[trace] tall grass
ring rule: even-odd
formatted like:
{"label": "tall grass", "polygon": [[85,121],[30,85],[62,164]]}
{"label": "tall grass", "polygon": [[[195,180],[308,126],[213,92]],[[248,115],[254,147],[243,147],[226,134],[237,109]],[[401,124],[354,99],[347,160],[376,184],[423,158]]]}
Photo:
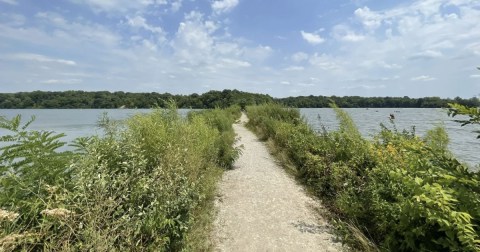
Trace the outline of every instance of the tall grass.
{"label": "tall grass", "polygon": [[373,141],[368,141],[361,136],[353,122],[346,112],[335,108],[340,125],[339,131],[315,133],[299,115],[298,111],[284,108],[278,105],[270,104],[247,108],[250,121],[248,126],[264,138],[274,142],[277,149],[281,151],[296,168],[298,176],[316,195],[322,199],[333,214],[339,219],[338,230],[341,236],[359,250],[408,251],[480,251],[480,177],[478,172],[472,172],[453,157],[446,148],[449,139],[442,127],[431,131],[422,139],[407,131],[402,132],[382,126],[381,131]]}
{"label": "tall grass", "polygon": [[13,133],[1,139],[12,143],[3,148],[0,157],[1,178],[0,183],[0,246],[3,250],[92,251],[176,251],[192,249],[208,250],[209,246],[207,239],[208,233],[201,231],[209,228],[211,208],[216,183],[223,169],[230,167],[238,154],[238,150],[232,147],[235,137],[231,126],[240,109],[232,108],[228,110],[211,110],[181,118],[175,109],[157,110],[149,114],[136,115],[122,123],[103,119],[103,126],[106,131],[105,137],[80,138],[76,145],[79,149],[75,152],[59,152],[58,147],[65,145],[57,139],[61,136],[48,132],[28,131],[25,126],[20,129],[20,117],[9,120],[2,118],[1,127]]}

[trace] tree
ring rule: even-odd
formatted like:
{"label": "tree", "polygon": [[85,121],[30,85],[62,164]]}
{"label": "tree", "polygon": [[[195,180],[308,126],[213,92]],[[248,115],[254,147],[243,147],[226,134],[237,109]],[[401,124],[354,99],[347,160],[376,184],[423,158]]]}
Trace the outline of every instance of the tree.
{"label": "tree", "polygon": [[[449,104],[450,108],[448,114],[453,117],[457,115],[464,115],[469,117],[469,119],[465,119],[455,120],[456,122],[461,123],[461,127],[469,124],[473,124],[480,125],[480,108],[476,107],[466,107],[466,106],[454,103],[450,103],[452,104]],[[480,139],[480,130],[473,131],[479,134],[476,139]]]}
{"label": "tree", "polygon": [[[469,107],[455,103],[451,103],[449,104],[450,108],[448,114],[453,117],[457,115],[462,115],[470,117],[468,118],[470,119],[455,120],[456,122],[461,123],[461,127],[469,124],[473,124],[480,125],[480,107]],[[476,139],[480,139],[480,130],[473,131],[479,134]],[[477,67],[478,70],[480,70],[480,67]]]}

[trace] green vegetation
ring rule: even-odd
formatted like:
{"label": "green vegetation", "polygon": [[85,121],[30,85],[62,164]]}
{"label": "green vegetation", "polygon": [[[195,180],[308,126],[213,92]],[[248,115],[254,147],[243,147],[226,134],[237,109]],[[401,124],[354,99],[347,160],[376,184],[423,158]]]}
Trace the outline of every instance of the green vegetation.
{"label": "green vegetation", "polygon": [[[469,118],[467,119],[463,119],[457,120],[455,121],[462,124],[462,126],[463,126],[471,124],[475,125],[479,125],[480,123],[480,108],[478,107],[467,107],[463,105],[457,104],[449,104],[450,108],[449,111],[449,115],[453,117],[460,115],[466,116]],[[479,134],[477,137],[479,140],[480,138],[480,130],[476,130],[478,131],[473,131]]]}
{"label": "green vegetation", "polygon": [[261,137],[274,145],[274,151],[278,157],[283,157],[286,166],[293,166],[299,179],[305,183],[309,189],[325,203],[337,221],[337,231],[345,241],[351,243],[354,248],[363,251],[480,251],[480,172],[472,172],[453,157],[446,148],[449,139],[442,127],[432,130],[422,139],[407,131],[399,132],[382,125],[382,131],[371,141],[364,139],[347,113],[335,107],[340,126],[339,131],[329,132],[314,132],[301,117],[298,110],[283,107],[279,105],[267,104],[268,105],[246,107],[250,119],[248,126]]}
{"label": "green vegetation", "polygon": [[138,108],[167,107],[169,100],[175,101],[179,108],[207,109],[212,108],[226,108],[233,105],[240,105],[243,109],[248,105],[258,105],[274,101],[289,107],[306,108],[314,108],[329,107],[330,101],[334,101],[339,107],[352,108],[364,107],[379,108],[383,107],[396,108],[442,108],[447,107],[449,103],[456,103],[470,107],[480,107],[480,102],[478,98],[463,99],[459,97],[452,99],[442,99],[438,97],[413,98],[405,97],[366,97],[352,96],[348,97],[304,96],[273,99],[268,95],[247,93],[236,90],[224,90],[222,91],[210,91],[203,94],[179,95],[151,93],[105,92],[107,91],[91,92],[80,91],[48,92],[41,91],[0,94],[0,109],[46,108]]}
{"label": "green vegetation", "polygon": [[158,108],[149,114],[138,114],[123,122],[117,122],[104,118],[101,124],[105,131],[104,137],[79,138],[75,143],[77,150],[62,152],[57,149],[67,144],[58,140],[61,135],[43,131],[31,131],[27,129],[29,122],[22,126],[20,116],[10,119],[0,117],[0,128],[10,133],[0,139],[4,145],[0,149],[0,251],[160,251],[209,250],[208,237],[212,214],[212,205],[215,187],[223,170],[228,169],[239,154],[239,150],[232,147],[236,137],[231,126],[240,114],[240,107],[232,107],[224,110],[217,109],[191,114],[186,118],[181,118],[175,109],[162,110]]}
{"label": "green vegetation", "polygon": [[270,96],[266,95],[246,93],[236,90],[224,90],[222,91],[210,91],[200,95],[196,94],[186,95],[174,95],[167,93],[163,94],[155,93],[146,93],[110,92],[105,91],[93,92],[77,91],[55,92],[47,92],[41,91],[0,94],[0,109],[25,108],[130,108],[137,108],[168,107],[169,101],[173,100],[179,108],[209,109],[218,108],[226,108],[236,104],[249,105],[262,104],[273,100]]}
{"label": "green vegetation", "polygon": [[444,99],[437,97],[411,98],[407,96],[401,97],[367,97],[353,96],[339,97],[333,96],[329,97],[323,96],[316,96],[310,95],[312,96],[287,97],[289,98],[276,99],[276,102],[280,103],[288,107],[305,108],[322,108],[329,107],[332,101],[340,107],[345,108],[447,108],[449,103],[456,103],[471,107],[480,106],[480,100],[475,97],[468,99],[463,99],[459,97],[452,99]]}

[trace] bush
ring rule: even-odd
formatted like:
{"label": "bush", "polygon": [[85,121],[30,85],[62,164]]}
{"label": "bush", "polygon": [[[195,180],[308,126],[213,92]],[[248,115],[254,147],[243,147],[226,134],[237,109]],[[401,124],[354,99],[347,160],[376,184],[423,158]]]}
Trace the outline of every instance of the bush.
{"label": "bush", "polygon": [[57,142],[60,135],[18,129],[20,119],[3,120],[3,126],[12,130],[16,134],[2,138],[14,143],[2,149],[2,182],[0,189],[1,210],[0,215],[1,231],[0,247],[5,250],[156,251],[178,251],[200,243],[198,239],[205,239],[206,233],[198,235],[196,231],[207,228],[202,215],[211,208],[216,183],[222,172],[222,167],[230,167],[238,155],[238,151],[228,144],[235,141],[231,125],[235,119],[232,111],[215,110],[190,115],[188,119],[181,118],[175,109],[165,110],[156,110],[150,114],[136,115],[122,123],[103,119],[102,124],[106,131],[105,136],[79,139],[76,146],[80,149],[75,153],[57,151],[65,143]]}
{"label": "bush", "polygon": [[353,245],[362,250],[368,250],[367,245],[373,242],[382,250],[391,251],[478,251],[480,247],[480,186],[479,173],[474,173],[454,159],[447,149],[448,137],[443,128],[439,127],[429,131],[424,139],[420,139],[412,132],[398,132],[395,128],[389,129],[382,125],[382,129],[373,141],[367,141],[360,134],[348,114],[334,106],[340,125],[339,131],[316,133],[297,115],[277,105],[269,105],[246,108],[250,119],[249,127],[265,138],[273,141],[289,158],[296,167],[298,176],[324,201],[329,209],[347,225],[341,224],[344,229],[354,227],[355,232],[362,231],[363,235],[343,233],[346,240],[353,236],[371,240],[372,242],[354,241]]}

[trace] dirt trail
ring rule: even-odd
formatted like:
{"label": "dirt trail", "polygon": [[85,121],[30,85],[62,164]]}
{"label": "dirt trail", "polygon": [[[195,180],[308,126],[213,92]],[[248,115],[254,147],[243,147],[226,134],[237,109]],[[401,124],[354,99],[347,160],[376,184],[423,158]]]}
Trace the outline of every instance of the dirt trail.
{"label": "dirt trail", "polygon": [[316,214],[315,209],[321,207],[319,203],[306,195],[305,191],[280,167],[276,164],[274,159],[269,153],[264,143],[260,142],[257,137],[243,126],[244,122],[248,120],[246,116],[242,115],[240,124],[234,124],[234,129],[240,139],[239,143],[244,145],[243,154],[236,162],[233,170],[226,172],[220,183],[218,197],[215,204],[218,212],[214,225],[213,238],[216,245],[215,251],[342,251],[341,245],[333,241],[333,237],[329,232],[329,227],[325,220]]}

